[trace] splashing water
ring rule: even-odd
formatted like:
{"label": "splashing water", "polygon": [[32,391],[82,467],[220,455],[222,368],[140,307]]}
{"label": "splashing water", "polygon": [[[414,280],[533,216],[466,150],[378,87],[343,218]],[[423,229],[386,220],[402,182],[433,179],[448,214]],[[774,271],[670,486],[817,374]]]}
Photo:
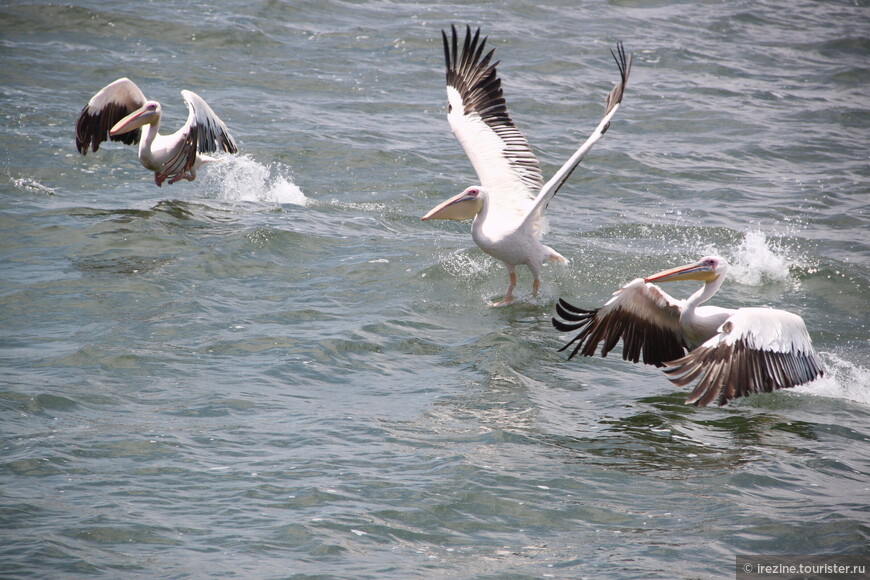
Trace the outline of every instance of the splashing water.
{"label": "splashing water", "polygon": [[26,177],[27,178],[14,179],[13,182],[14,186],[18,188],[28,190],[33,192],[51,195],[56,195],[56,189],[44,185],[32,178]]}
{"label": "splashing water", "polygon": [[284,204],[305,205],[308,201],[303,192],[284,174],[289,173],[279,166],[274,172],[272,165],[266,166],[245,155],[220,157],[219,161],[207,165],[202,183],[210,191],[214,191],[217,198],[226,201],[261,202]]}
{"label": "splashing water", "polygon": [[439,260],[440,265],[451,275],[462,278],[471,278],[480,277],[490,272],[496,264],[495,260],[484,254],[479,255],[471,254],[464,250],[458,250]]}
{"label": "splashing water", "polygon": [[870,406],[870,370],[840,358],[831,353],[820,353],[824,361],[825,376],[810,383],[793,388],[794,392],[806,393],[818,396],[847,400]]}
{"label": "splashing water", "polygon": [[756,231],[746,233],[741,243],[726,256],[730,263],[728,277],[739,283],[751,286],[757,286],[762,284],[766,281],[788,281],[790,274],[790,268],[799,265],[797,261],[790,257],[783,248],[767,239],[764,233]]}

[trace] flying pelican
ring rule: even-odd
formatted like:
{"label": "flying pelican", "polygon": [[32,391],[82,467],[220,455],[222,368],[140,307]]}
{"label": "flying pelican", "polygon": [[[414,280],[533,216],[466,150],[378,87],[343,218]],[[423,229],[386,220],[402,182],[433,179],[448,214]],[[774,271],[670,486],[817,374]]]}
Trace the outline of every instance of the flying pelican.
{"label": "flying pelican", "polygon": [[[707,256],[696,262],[636,279],[619,289],[603,307],[591,311],[578,308],[560,299],[556,311],[565,321],[553,317],[553,325],[560,331],[581,330],[560,352],[576,343],[569,357],[576,355],[593,356],[602,341],[601,356],[605,356],[621,339],[623,343],[623,359],[663,367],[671,382],[681,387],[699,379],[685,403],[704,407],[718,397],[720,407],[734,398],[803,384],[823,375],[820,361],[812,346],[809,334],[801,317],[782,310],[759,307],[732,309],[701,305],[716,294],[724,280],[729,265],[721,257]],[[686,300],[676,300],[650,282],[665,282],[679,280],[701,281],[705,284]]]}
{"label": "flying pelican", "polygon": [[226,126],[203,99],[191,91],[182,89],[181,93],[189,110],[187,121],[181,129],[170,135],[159,135],[162,108],[158,102],[146,99],[139,87],[127,78],[121,78],[106,86],[90,99],[79,115],[76,125],[76,147],[85,156],[90,146],[95,153],[103,141],[109,139],[131,145],[139,143],[138,159],[144,167],[155,172],[155,183],[160,187],[166,178],[170,184],[183,179],[194,181],[198,166],[215,159],[203,154],[219,151],[237,153],[238,149]]}
{"label": "flying pelican", "polygon": [[473,36],[468,26],[460,55],[456,27],[452,26],[452,43],[442,29],[445,58],[449,124],[472,163],[480,182],[430,210],[421,219],[473,219],[472,238],[482,250],[505,264],[509,274],[509,285],[503,299],[493,305],[505,305],[512,302],[512,292],[516,284],[515,266],[525,264],[534,276],[532,295],[536,297],[540,282],[540,271],[544,261],[567,263],[566,258],[541,242],[544,209],[585,155],[606,131],[621,102],[631,65],[631,57],[627,57],[620,42],[614,55],[622,79],[607,96],[604,116],[592,134],[548,182],[544,183],[539,163],[526,141],[509,116],[496,68],[499,62],[490,65],[494,49],[483,55],[486,38],[481,39],[479,27]]}

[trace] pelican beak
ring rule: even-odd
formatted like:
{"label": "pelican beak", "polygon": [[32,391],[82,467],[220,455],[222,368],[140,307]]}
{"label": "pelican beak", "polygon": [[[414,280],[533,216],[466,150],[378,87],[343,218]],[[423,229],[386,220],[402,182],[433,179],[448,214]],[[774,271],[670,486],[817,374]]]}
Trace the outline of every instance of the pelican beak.
{"label": "pelican beak", "polygon": [[675,281],[690,280],[695,281],[710,282],[716,279],[717,275],[709,263],[703,260],[693,263],[662,271],[644,278],[644,282],[656,282]]}
{"label": "pelican beak", "polygon": [[476,194],[471,194],[464,190],[462,193],[449,199],[433,208],[421,218],[422,220],[437,219],[444,219],[461,220],[472,219],[480,212],[483,205],[483,200]]}
{"label": "pelican beak", "polygon": [[156,113],[152,110],[143,107],[131,113],[116,123],[110,130],[110,136],[115,136],[129,132],[139,128],[151,122]]}

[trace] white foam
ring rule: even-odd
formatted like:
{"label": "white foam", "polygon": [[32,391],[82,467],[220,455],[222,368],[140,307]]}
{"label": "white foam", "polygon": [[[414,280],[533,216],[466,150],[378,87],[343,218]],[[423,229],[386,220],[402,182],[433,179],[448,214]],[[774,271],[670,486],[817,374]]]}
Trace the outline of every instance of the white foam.
{"label": "white foam", "polygon": [[220,200],[225,201],[260,202],[283,204],[305,205],[307,201],[306,195],[291,181],[289,169],[279,164],[263,165],[247,155],[223,156],[217,161],[206,165],[199,171],[198,180],[202,175],[202,186]]}
{"label": "white foam", "polygon": [[42,184],[33,178],[25,177],[26,178],[14,179],[12,184],[21,189],[29,190],[33,192],[51,195],[56,195],[56,190]]}
{"label": "white foam", "polygon": [[759,231],[746,232],[742,241],[737,247],[732,250],[722,252],[713,247],[707,248],[707,253],[717,253],[728,259],[730,266],[728,272],[729,279],[748,286],[756,286],[772,281],[787,281],[790,277],[790,268],[801,265],[799,260],[789,255],[788,251],[775,241],[768,240],[765,234]]}
{"label": "white foam", "polygon": [[870,370],[843,359],[832,353],[820,353],[824,364],[825,376],[810,383],[796,387],[792,391],[797,392],[832,398],[847,400],[870,406]]}

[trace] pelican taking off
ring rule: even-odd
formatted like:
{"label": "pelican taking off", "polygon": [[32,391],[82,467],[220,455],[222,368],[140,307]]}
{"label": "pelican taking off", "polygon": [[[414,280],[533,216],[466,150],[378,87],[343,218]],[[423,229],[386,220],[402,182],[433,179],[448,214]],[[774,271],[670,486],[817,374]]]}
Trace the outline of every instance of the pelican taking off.
{"label": "pelican taking off", "polygon": [[109,139],[131,145],[139,143],[138,158],[142,165],[155,173],[155,182],[159,187],[166,179],[171,184],[182,179],[194,181],[198,166],[215,159],[204,154],[220,151],[237,154],[238,149],[226,126],[203,99],[191,91],[182,90],[181,93],[189,110],[187,121],[181,129],[169,135],[159,135],[162,108],[158,102],[146,99],[140,88],[126,77],[113,82],[94,95],[80,113],[76,125],[76,147],[85,156],[90,146],[95,153],[102,142]]}
{"label": "pelican taking off", "polygon": [[[812,381],[824,373],[802,318],[786,311],[767,308],[749,308],[729,309],[702,305],[717,293],[724,279],[729,264],[722,258],[709,256],[690,264],[636,279],[619,289],[603,307],[591,311],[578,308],[560,299],[556,311],[565,321],[553,318],[553,325],[560,331],[581,330],[561,351],[576,343],[569,357],[576,355],[592,356],[602,341],[601,356],[605,356],[621,339],[623,343],[623,359],[663,367],[671,382],[681,387],[699,379],[685,403],[704,407],[718,397],[718,404],[723,405],[733,398],[795,386]],[[650,282],[665,282],[679,280],[700,280],[705,284],[686,300],[676,300]]]}
{"label": "pelican taking off", "polygon": [[479,28],[473,35],[469,26],[460,54],[456,27],[452,26],[452,41],[442,32],[447,71],[448,119],[452,130],[473,165],[480,182],[429,211],[422,219],[473,219],[472,238],[484,252],[506,264],[510,281],[504,298],[494,305],[510,304],[516,282],[515,266],[525,264],[534,277],[532,294],[536,297],[540,282],[540,269],[545,261],[568,262],[558,252],[541,243],[544,209],[585,155],[606,131],[621,102],[631,65],[631,57],[627,57],[620,42],[614,55],[622,79],[606,97],[604,116],[593,133],[548,182],[544,183],[539,163],[526,141],[509,116],[496,68],[499,62],[491,63],[494,49],[484,55],[486,38],[481,39]]}

